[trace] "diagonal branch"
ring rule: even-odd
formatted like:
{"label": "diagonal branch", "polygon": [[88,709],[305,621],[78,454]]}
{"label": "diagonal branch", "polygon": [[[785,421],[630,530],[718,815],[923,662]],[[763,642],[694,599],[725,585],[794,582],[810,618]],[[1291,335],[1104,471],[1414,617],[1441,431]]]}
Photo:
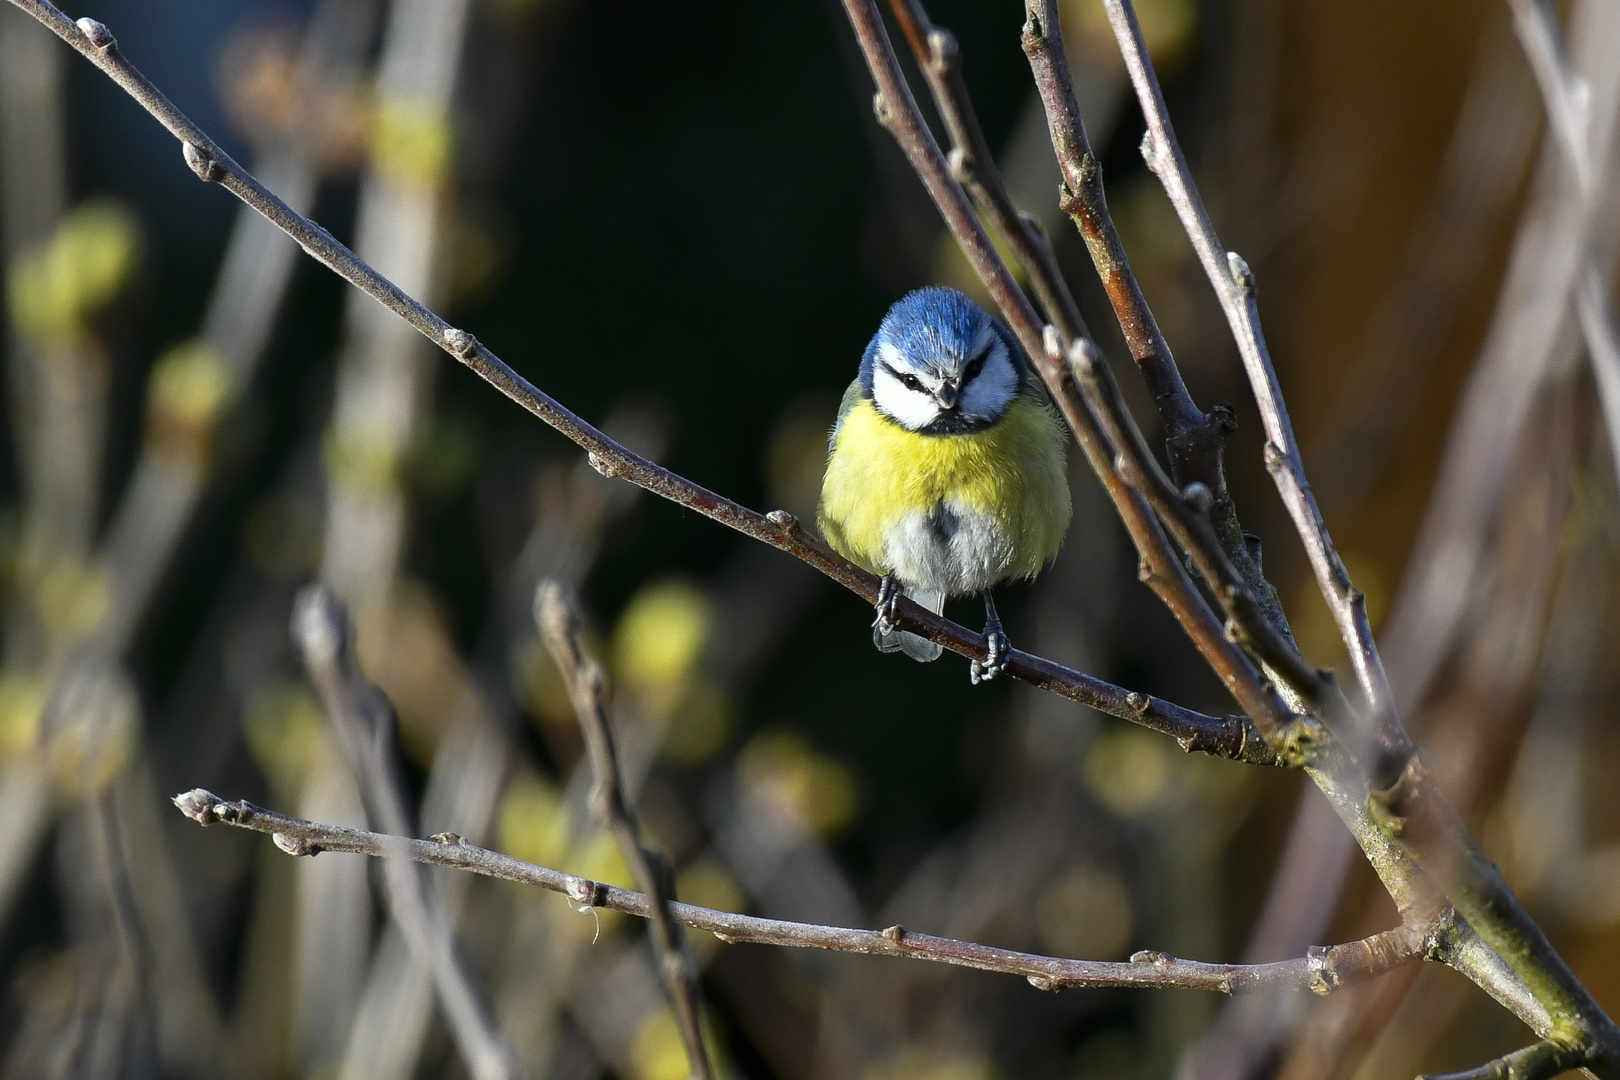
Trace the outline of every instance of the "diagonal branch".
{"label": "diagonal branch", "polygon": [[608,687],[606,674],[598,660],[587,653],[581,639],[582,618],[575,599],[557,581],[542,581],[535,598],[535,618],[567,687],[584,736],[596,781],[592,799],[594,814],[609,828],[636,880],[644,892],[652,940],[683,1039],[689,1065],[699,1080],[708,1080],[713,1075],[701,1032],[699,1009],[700,996],[691,957],[679,923],[673,918],[674,890],[668,878],[669,868],[656,854],[642,845],[638,824],[624,794],[607,709]]}
{"label": "diagonal branch", "polygon": [[1381,788],[1393,780],[1413,749],[1396,713],[1389,685],[1366,612],[1364,595],[1355,589],[1329,535],[1304,471],[1302,458],[1260,324],[1253,273],[1243,259],[1222,246],[1178,142],[1130,0],[1104,0],[1108,15],[1147,123],[1142,149],[1146,162],[1164,186],[1226,314],[1258,404],[1266,437],[1265,461],[1306,550],[1321,591],[1334,616],[1365,696],[1378,755],[1374,784]]}
{"label": "diagonal branch", "polygon": [[[1261,987],[1281,987],[1327,994],[1429,956],[1447,922],[1409,923],[1362,940],[1310,950],[1305,958],[1255,965],[1217,964],[1181,959],[1152,951],[1136,952],[1129,962],[1107,962],[1047,957],[923,934],[897,926],[875,931],[762,918],[672,902],[669,911],[684,926],[709,931],[729,943],[752,943],[913,958],[1024,977],[1039,989],[1119,987],[1200,989],[1228,994]],[[648,918],[653,905],[644,894],[524,862],[445,833],[430,840],[408,839],[286,816],[243,801],[229,802],[201,788],[175,796],[173,802],[185,815],[202,825],[227,824],[271,835],[277,847],[291,855],[305,856],[327,851],[382,857],[399,850],[420,863],[445,866],[561,893],[574,902]]]}
{"label": "diagonal branch", "polygon": [[[202,180],[219,183],[294,239],[309,255],[388,308],[513,401],[587,451],[592,465],[605,475],[620,478],[798,558],[870,603],[877,599],[878,578],[840,557],[802,530],[794,516],[778,510],[763,515],[712,492],[627,449],[530,384],[469,333],[449,324],[389,281],[315,223],[292,210],[229,157],[121,54],[109,29],[91,18],[75,23],[46,0],[10,0],[45,25],[112,78],[182,143],[187,162]],[[1132,692],[1058,664],[1014,649],[1006,671],[1014,677],[1097,710],[1172,735],[1185,748],[1255,764],[1279,763],[1247,716],[1211,717],[1138,692]],[[983,636],[901,598],[898,625],[970,659],[984,659],[988,653]],[[1039,327],[1025,301],[1026,329]],[[1211,621],[1210,630],[1218,638],[1219,624]]]}
{"label": "diagonal branch", "polygon": [[[1437,885],[1462,912],[1443,957],[1545,1036],[1581,1042],[1612,1071],[1620,1065],[1620,1032],[1568,968],[1438,792],[1422,760],[1417,757],[1387,698],[1368,692],[1375,714],[1371,731],[1351,730],[1356,744],[1346,747],[1312,727],[1303,758],[1404,913],[1430,905]],[[965,208],[965,196],[939,173],[938,155],[899,74],[881,24],[868,2],[844,1],[879,89],[879,115],[895,134],[964,250],[997,297],[1007,275],[998,258],[981,258],[983,230]],[[1258,357],[1265,381],[1256,391],[1271,422],[1267,430],[1291,448],[1291,466],[1275,474],[1288,502],[1291,482],[1297,482],[1290,512],[1309,511],[1312,528],[1300,528],[1307,545],[1339,562],[1305,483],[1269,360],[1264,354],[1246,266],[1235,257],[1222,263],[1241,278],[1225,282],[1239,289],[1240,311],[1228,311],[1236,330],[1252,334],[1246,358]],[[1123,45],[1159,142],[1173,157],[1159,163],[1167,185],[1183,197],[1177,207],[1202,214],[1203,232],[1193,238],[1211,252],[1218,246],[1178,151],[1129,5],[1108,0],[1131,39]],[[1113,495],[1119,483],[1130,497],[1114,499],[1129,527],[1143,495],[1121,478],[1114,462],[1100,462],[1094,447],[1096,414],[1116,416],[1127,433],[1129,415],[1111,414],[1106,401],[1088,397],[1082,410],[1093,428],[1075,422],[1065,396],[1069,386],[1048,367],[1041,369],[1098,473]],[[1124,468],[1149,476],[1145,463],[1130,461],[1134,439],[1123,438],[1112,448]],[[1365,612],[1345,579],[1343,611],[1365,631]],[[1156,531],[1146,537],[1132,529],[1147,566],[1163,536]],[[1234,672],[1189,629],[1201,650],[1224,679]],[[1270,741],[1282,734],[1274,718],[1251,712]],[[1175,582],[1159,593],[1174,609],[1185,600]],[[1210,581],[1233,619],[1240,615],[1220,581]],[[1362,640],[1376,669],[1370,685],[1383,679],[1369,631]],[[1029,305],[1018,295],[1006,312],[1013,326]],[[1363,775],[1358,759],[1369,741],[1374,752],[1369,775]],[[1045,357],[1052,365],[1062,361],[1054,331]],[[1273,440],[1273,464],[1284,453]]]}
{"label": "diagonal branch", "polygon": [[890,131],[928,191],[949,228],[1032,361],[1118,511],[1140,554],[1140,578],[1154,590],[1274,751],[1296,761],[1307,755],[1318,731],[1314,722],[1296,716],[1241,648],[1227,637],[1223,625],[1200,593],[1143,496],[1124,480],[1115,464],[1117,455],[1134,453],[1136,444],[1110,446],[1066,363],[1064,343],[1055,330],[1049,335],[997,252],[922,117],[901,71],[874,0],[844,0],[844,6],[877,89],[873,104],[879,121]]}
{"label": "diagonal branch", "polygon": [[[1052,125],[1067,179],[1083,196],[1063,197],[1087,241],[1143,376],[1158,405],[1169,439],[1172,468],[1198,497],[1197,505],[1170,486],[1114,387],[1074,369],[1083,403],[1069,402],[1069,387],[1052,384],[1053,393],[1151,565],[1160,539],[1147,524],[1133,521],[1140,511],[1115,478],[1149,504],[1205,580],[1226,616],[1225,635],[1261,662],[1304,702],[1342,721],[1349,710],[1331,681],[1303,662],[1290,637],[1274,590],[1260,573],[1226,491],[1220,456],[1229,418],[1219,412],[1206,416],[1194,405],[1127,260],[1105,204],[1099,171],[1075,108],[1055,12],[1049,0],[1030,0],[1024,43],[1044,97],[1064,119]],[[985,144],[960,76],[959,53],[947,32],[931,26],[919,0],[890,0],[890,6],[922,69],[955,145],[949,158],[949,175],[961,188],[931,178],[939,151],[914,112],[902,79],[891,92],[879,77],[881,117],[911,158],[969,256],[999,301],[1003,290],[1027,307],[1015,287],[1000,283],[1006,267],[978,256],[980,227],[959,196],[964,189],[1005,234],[1016,225],[1016,215]],[[1053,262],[1015,248],[1039,296],[1070,295]],[[1176,577],[1158,574],[1148,579],[1173,610],[1187,603]],[[856,27],[875,77],[883,66],[881,35]],[[1101,358],[1086,336],[1067,334],[1059,321],[1056,349],[1047,341],[1044,352],[1055,354],[1082,346]],[[1101,465],[1092,428],[1098,424],[1113,453],[1110,463]],[[1000,304],[1014,324],[1024,314]],[[894,109],[889,97],[909,108]]]}
{"label": "diagonal branch", "polygon": [[983,217],[993,221],[1027,274],[1042,311],[1066,341],[1089,335],[1073,296],[1059,270],[1054,253],[1036,218],[1017,211],[991,154],[963,79],[959,46],[950,31],[933,25],[919,0],[888,0],[889,6],[926,79],[953,145],[948,159],[952,176],[962,185]]}
{"label": "diagonal branch", "polygon": [[[1520,44],[1529,60],[1553,131],[1583,200],[1590,203],[1599,197],[1598,181],[1608,163],[1597,159],[1608,144],[1594,139],[1591,94],[1581,91],[1581,81],[1571,66],[1556,12],[1543,0],[1508,0]],[[1573,298],[1598,389],[1617,477],[1620,477],[1620,340],[1612,300],[1601,265],[1591,251],[1585,251]],[[1587,237],[1577,238],[1585,249]]]}

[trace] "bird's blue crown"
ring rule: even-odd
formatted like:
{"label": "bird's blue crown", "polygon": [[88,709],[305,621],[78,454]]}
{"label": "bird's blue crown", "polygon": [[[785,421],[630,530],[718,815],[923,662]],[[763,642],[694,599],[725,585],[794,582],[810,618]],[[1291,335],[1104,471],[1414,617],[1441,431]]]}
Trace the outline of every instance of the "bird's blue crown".
{"label": "bird's blue crown", "polygon": [[977,303],[958,290],[943,286],[930,286],[911,291],[891,306],[863,355],[859,376],[865,397],[872,397],[875,366],[880,346],[888,344],[915,369],[941,373],[970,361],[968,352],[987,329],[1002,338],[1018,376],[1019,388],[1023,388],[1026,373],[1021,349],[999,323]]}

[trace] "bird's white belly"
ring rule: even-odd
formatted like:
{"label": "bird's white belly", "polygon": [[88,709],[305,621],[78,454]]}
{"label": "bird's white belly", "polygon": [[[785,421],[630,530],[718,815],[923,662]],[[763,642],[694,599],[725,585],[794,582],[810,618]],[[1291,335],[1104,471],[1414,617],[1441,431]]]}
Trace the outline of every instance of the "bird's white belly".
{"label": "bird's white belly", "polygon": [[961,595],[984,591],[1003,579],[1013,560],[1012,546],[991,515],[982,511],[950,502],[937,505],[931,513],[906,515],[889,533],[885,543],[886,562],[900,582],[916,589],[948,595]]}

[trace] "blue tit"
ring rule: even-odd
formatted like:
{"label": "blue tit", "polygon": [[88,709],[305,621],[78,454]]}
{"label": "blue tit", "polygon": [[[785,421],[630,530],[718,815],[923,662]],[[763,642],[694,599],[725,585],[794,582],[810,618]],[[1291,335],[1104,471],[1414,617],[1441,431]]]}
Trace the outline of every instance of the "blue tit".
{"label": "blue tit", "polygon": [[938,644],[893,628],[894,606],[901,593],[938,614],[948,597],[978,593],[985,599],[988,658],[970,671],[973,683],[995,677],[1005,666],[1011,650],[995,609],[991,589],[1004,580],[1033,577],[1057,554],[1071,518],[1065,432],[1013,336],[970,298],[950,288],[932,287],[911,292],[892,306],[863,355],[858,376],[845,393],[831,437],[818,514],[819,530],[836,552],[882,578],[873,637],[881,652],[902,651],[917,661],[934,661],[942,651]]}

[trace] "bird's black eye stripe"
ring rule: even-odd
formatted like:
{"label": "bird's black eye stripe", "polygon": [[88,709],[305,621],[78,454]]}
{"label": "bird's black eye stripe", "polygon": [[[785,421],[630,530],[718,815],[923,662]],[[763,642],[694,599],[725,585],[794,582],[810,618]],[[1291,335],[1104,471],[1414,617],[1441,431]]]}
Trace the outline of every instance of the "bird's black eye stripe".
{"label": "bird's black eye stripe", "polygon": [[974,378],[982,371],[988,355],[988,350],[974,359],[964,370],[963,379],[964,384]]}
{"label": "bird's black eye stripe", "polygon": [[885,362],[882,366],[892,375],[900,381],[904,387],[911,391],[920,392],[924,389],[922,383],[914,376],[908,373],[899,372]]}

